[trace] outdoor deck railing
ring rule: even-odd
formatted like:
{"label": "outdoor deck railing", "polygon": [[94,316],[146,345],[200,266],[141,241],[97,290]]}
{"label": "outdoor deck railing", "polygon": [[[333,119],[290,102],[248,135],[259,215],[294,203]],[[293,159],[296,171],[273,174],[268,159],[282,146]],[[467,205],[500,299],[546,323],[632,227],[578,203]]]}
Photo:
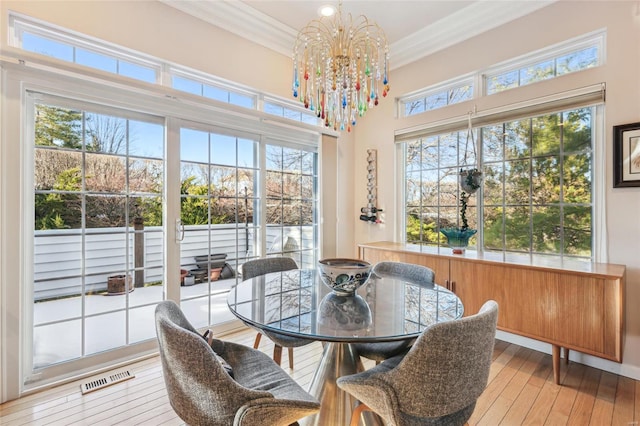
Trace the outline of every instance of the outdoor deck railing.
{"label": "outdoor deck railing", "polygon": [[[126,228],[112,228],[90,229],[83,233],[78,230],[58,230],[36,231],[34,243],[34,301],[43,300],[81,294],[84,288],[84,293],[106,291],[108,278],[113,275],[130,274],[143,281],[145,285],[162,282],[164,270],[163,265],[163,227],[146,227],[143,232],[125,232]],[[184,239],[181,243],[181,268],[188,270],[198,268],[194,256],[221,253],[226,254],[226,262],[236,271],[245,260],[255,256],[254,244],[258,228],[214,225],[209,229],[205,226],[186,226]],[[314,259],[314,227],[267,228],[266,236],[268,252],[280,252],[287,239],[295,244],[293,255],[303,267],[311,267]],[[142,247],[144,254],[136,259],[136,247]],[[136,245],[136,234],[139,239]],[[285,247],[286,252],[291,247]]]}

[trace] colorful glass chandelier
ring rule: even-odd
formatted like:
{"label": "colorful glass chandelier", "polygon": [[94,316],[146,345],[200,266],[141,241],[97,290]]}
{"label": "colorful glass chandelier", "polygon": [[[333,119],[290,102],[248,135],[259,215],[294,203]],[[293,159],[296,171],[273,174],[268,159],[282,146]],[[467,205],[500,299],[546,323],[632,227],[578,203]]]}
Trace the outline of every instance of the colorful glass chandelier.
{"label": "colorful glass chandelier", "polygon": [[304,105],[324,121],[324,125],[340,131],[345,130],[350,131],[359,117],[363,117],[368,109],[378,105],[380,96],[385,97],[390,89],[388,76],[389,50],[385,32],[375,23],[371,23],[363,14],[354,22],[350,13],[347,22],[343,21],[340,2],[337,11],[332,17],[322,17],[308,23],[299,33],[295,42],[293,54],[293,96],[298,98]]}

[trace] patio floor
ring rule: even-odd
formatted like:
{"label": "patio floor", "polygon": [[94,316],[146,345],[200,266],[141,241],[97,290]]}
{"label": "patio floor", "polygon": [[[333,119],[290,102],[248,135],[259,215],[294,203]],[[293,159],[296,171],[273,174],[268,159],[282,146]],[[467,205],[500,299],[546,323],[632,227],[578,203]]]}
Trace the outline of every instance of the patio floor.
{"label": "patio floor", "polygon": [[[163,300],[163,286],[137,287],[127,294],[111,295],[102,294],[88,295],[84,299],[80,296],[40,302],[34,304],[34,367],[37,368],[116,348],[128,344],[156,338],[154,316],[155,304]],[[209,325],[208,295],[211,295],[211,315],[215,325],[235,320],[235,316],[229,311],[226,301],[228,290],[236,283],[235,279],[213,281],[210,290],[208,283],[203,283],[181,287],[181,307],[194,326],[198,328]],[[85,322],[79,319],[83,311],[85,315]],[[127,297],[129,308],[127,312]]]}

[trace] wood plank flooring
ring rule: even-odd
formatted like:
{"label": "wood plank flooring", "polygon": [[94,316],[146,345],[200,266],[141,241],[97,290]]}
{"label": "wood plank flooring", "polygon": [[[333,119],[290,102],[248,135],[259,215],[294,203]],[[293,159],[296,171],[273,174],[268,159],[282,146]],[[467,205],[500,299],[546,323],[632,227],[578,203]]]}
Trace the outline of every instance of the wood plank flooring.
{"label": "wood plank flooring", "polygon": [[[501,341],[496,341],[489,382],[469,422],[470,425],[551,425],[638,426],[640,418],[640,382],[572,362],[568,365],[562,364],[561,386],[554,385],[550,355]],[[133,364],[129,368],[137,377],[82,396],[79,384],[91,378],[66,384],[0,405],[0,425],[184,425],[171,408],[165,390],[159,358],[155,357]],[[295,369],[286,371],[305,388],[311,380],[315,368],[320,358],[322,347],[320,342],[294,349]],[[255,332],[247,329],[223,337],[252,347]],[[274,344],[263,337],[260,349],[271,356]],[[288,366],[288,351],[283,351],[282,366]],[[374,364],[368,361],[364,364],[368,368]]]}

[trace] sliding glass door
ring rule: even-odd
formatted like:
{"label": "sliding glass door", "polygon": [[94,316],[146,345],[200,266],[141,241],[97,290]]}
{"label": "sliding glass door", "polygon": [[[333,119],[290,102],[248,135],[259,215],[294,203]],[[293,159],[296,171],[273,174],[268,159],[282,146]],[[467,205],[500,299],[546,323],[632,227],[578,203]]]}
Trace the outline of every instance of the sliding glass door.
{"label": "sliding glass door", "polygon": [[27,195],[33,215],[26,231],[33,250],[27,253],[27,296],[32,300],[24,321],[26,329],[24,384],[36,383],[74,374],[155,349],[154,311],[158,302],[167,299],[178,300],[190,321],[198,328],[212,326],[217,333],[238,325],[226,304],[227,293],[241,278],[242,265],[246,260],[262,256],[292,256],[301,267],[313,267],[318,256],[317,202],[317,156],[316,149],[250,132],[146,114],[62,97],[28,92],[27,114],[30,118]]}
{"label": "sliding glass door", "polygon": [[242,264],[247,260],[261,256],[290,256],[303,268],[314,267],[317,255],[317,155],[314,151],[280,145],[275,141],[261,142],[260,136],[236,132],[185,126],[180,129],[181,211],[181,305],[196,328],[211,325],[218,326],[234,318],[227,308],[226,301],[228,291],[241,277]]}
{"label": "sliding glass door", "polygon": [[268,143],[265,148],[266,188],[266,238],[266,256],[288,256],[294,258],[300,268],[314,268],[317,260],[316,242],[318,238],[317,219],[318,214],[317,191],[317,155],[311,151]]}
{"label": "sliding glass door", "polygon": [[239,277],[239,267],[246,259],[257,255],[260,228],[258,215],[260,171],[258,161],[259,137],[204,127],[181,127],[180,132],[180,180],[181,242],[180,247],[181,277],[181,305],[190,321],[197,327],[225,323],[235,318],[227,308],[226,299],[229,290]]}
{"label": "sliding glass door", "polygon": [[33,330],[32,366],[34,372],[71,360],[87,357],[154,338],[153,312],[156,304],[163,299],[163,258],[165,239],[163,219],[164,167],[164,121],[156,117],[51,97],[40,95],[34,97],[32,110],[34,118],[33,181]]}

